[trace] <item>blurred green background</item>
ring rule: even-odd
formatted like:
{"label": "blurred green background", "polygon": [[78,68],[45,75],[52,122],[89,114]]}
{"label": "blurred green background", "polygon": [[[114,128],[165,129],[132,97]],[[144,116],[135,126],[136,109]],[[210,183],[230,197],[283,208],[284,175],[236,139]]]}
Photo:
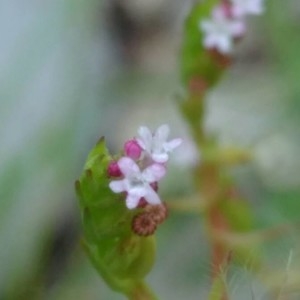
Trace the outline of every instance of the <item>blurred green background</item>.
{"label": "blurred green background", "polygon": [[[164,199],[177,198],[194,193],[188,172],[197,158],[186,128],[177,111],[174,99],[183,93],[178,66],[183,21],[193,1],[165,0],[112,0],[108,1],[92,0],[46,0],[42,1],[0,0],[0,76],[1,80],[0,103],[0,299],[105,299],[116,300],[124,298],[109,290],[90,265],[80,246],[80,223],[73,183],[79,177],[89,150],[101,136],[105,135],[111,152],[117,152],[126,138],[134,136],[139,125],[147,125],[153,128],[164,123],[169,123],[175,136],[183,136],[186,144],[174,154],[173,165],[161,189]],[[254,152],[254,161],[249,165],[231,170],[241,193],[248,199],[256,215],[257,228],[298,221],[300,210],[300,83],[300,4],[298,0],[268,0],[263,17],[250,17],[247,37],[237,46],[233,65],[218,88],[213,91],[208,99],[206,121],[208,131],[218,135],[221,144],[247,146]],[[209,289],[209,253],[199,216],[171,212],[170,218],[158,231],[158,247],[157,262],[148,282],[162,299],[205,299]],[[238,274],[230,284],[233,299],[252,299],[248,282],[253,286],[258,299],[269,299],[266,289],[244,270],[235,270]],[[268,246],[269,261],[284,268],[290,248],[297,250],[297,231],[294,227],[289,237]],[[289,299],[300,299],[297,293]]]}

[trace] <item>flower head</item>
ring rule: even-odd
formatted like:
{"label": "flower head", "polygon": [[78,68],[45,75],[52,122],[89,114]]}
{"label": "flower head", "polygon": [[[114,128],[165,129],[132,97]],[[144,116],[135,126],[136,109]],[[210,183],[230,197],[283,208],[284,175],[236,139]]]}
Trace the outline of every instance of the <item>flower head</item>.
{"label": "flower head", "polygon": [[168,161],[169,156],[168,154],[176,148],[182,143],[182,139],[178,138],[168,141],[167,141],[169,134],[170,130],[168,125],[162,125],[152,134],[148,127],[144,126],[140,127],[138,132],[140,137],[137,138],[137,142],[141,147],[151,158],[154,162],[159,163],[164,163]]}
{"label": "flower head", "polygon": [[252,14],[257,15],[262,14],[264,10],[263,4],[263,0],[231,0],[232,4],[232,14],[236,17],[240,17],[244,16],[248,14]]}
{"label": "flower head", "polygon": [[233,43],[234,39],[241,36],[245,31],[245,25],[244,20],[240,19],[236,19],[229,16],[227,10],[222,6],[218,6],[213,10],[211,19],[205,19],[200,22],[200,27],[204,32],[205,35],[203,43],[206,48],[211,49],[215,48],[220,52],[224,54],[228,54],[232,51]]}
{"label": "flower head", "polygon": [[118,165],[124,177],[123,179],[111,181],[109,185],[112,191],[116,193],[125,192],[127,193],[126,204],[129,209],[133,209],[137,207],[141,198],[144,198],[148,203],[153,205],[160,204],[161,202],[159,197],[150,184],[159,180],[165,175],[165,166],[158,164],[153,164],[141,171],[139,167],[131,158],[127,157],[123,157],[118,161]]}

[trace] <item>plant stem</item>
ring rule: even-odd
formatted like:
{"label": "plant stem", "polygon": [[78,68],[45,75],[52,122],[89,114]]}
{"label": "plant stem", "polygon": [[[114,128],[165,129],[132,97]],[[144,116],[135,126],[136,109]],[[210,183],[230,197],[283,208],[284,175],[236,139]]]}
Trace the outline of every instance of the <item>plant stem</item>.
{"label": "plant stem", "polygon": [[137,281],[136,283],[131,290],[127,295],[128,299],[131,300],[158,300],[158,299],[147,285],[142,281]]}
{"label": "plant stem", "polygon": [[[195,141],[198,147],[199,151],[204,151],[201,162],[196,166],[195,175],[195,183],[201,195],[201,203],[205,202],[203,214],[206,219],[207,229],[212,249],[211,266],[212,264],[212,281],[219,277],[222,267],[228,255],[227,247],[220,241],[214,239],[214,231],[227,231],[229,227],[225,217],[222,213],[219,206],[220,201],[225,200],[223,196],[225,193],[227,188],[222,185],[220,178],[221,166],[218,160],[215,160],[211,154],[218,150],[217,146],[212,139],[205,134],[204,127],[204,120],[203,116],[204,110],[204,103],[202,94],[199,99],[195,99],[196,95],[192,95],[192,91],[190,91],[190,95],[182,108],[182,112],[188,124]],[[220,300],[227,300],[228,298],[225,288],[221,296]],[[190,113],[199,110],[202,112],[198,116]]]}

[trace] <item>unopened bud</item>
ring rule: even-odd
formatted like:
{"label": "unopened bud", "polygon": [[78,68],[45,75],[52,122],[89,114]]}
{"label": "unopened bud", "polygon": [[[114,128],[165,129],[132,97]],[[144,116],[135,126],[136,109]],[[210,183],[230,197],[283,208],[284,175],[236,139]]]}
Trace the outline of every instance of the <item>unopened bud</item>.
{"label": "unopened bud", "polygon": [[108,168],[107,173],[109,177],[118,177],[122,176],[122,174],[117,161],[113,161],[109,164]]}
{"label": "unopened bud", "polygon": [[142,151],[142,149],[135,139],[134,139],[127,141],[124,145],[124,149],[125,155],[135,160],[139,159],[141,155]]}

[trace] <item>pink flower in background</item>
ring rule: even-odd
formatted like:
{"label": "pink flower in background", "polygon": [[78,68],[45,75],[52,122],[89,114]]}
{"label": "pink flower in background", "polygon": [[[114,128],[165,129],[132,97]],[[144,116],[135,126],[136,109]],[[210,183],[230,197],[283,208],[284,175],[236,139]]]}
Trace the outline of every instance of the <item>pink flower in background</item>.
{"label": "pink flower in background", "polygon": [[182,143],[182,139],[178,138],[168,141],[167,141],[169,134],[170,130],[168,125],[162,125],[152,134],[148,127],[143,126],[139,128],[138,132],[140,137],[137,138],[137,142],[146,153],[146,154],[150,156],[153,161],[159,163],[164,163],[168,161],[169,157],[169,153],[173,151],[176,148]]}
{"label": "pink flower in background", "polygon": [[245,25],[244,20],[240,19],[236,19],[229,16],[227,10],[222,6],[218,6],[213,10],[211,19],[205,19],[201,21],[199,26],[204,33],[204,46],[209,49],[217,49],[220,53],[227,54],[232,52],[234,39],[241,36],[245,33],[246,29]]}
{"label": "pink flower in background", "polygon": [[150,184],[158,181],[164,176],[166,171],[164,166],[159,164],[153,164],[141,171],[139,167],[131,158],[127,157],[123,157],[118,161],[118,165],[121,171],[124,176],[124,178],[120,180],[114,180],[110,182],[109,186],[113,192],[118,193],[123,192],[127,193],[126,201],[126,205],[129,209],[133,209],[137,207],[141,198],[144,198],[149,204],[156,205],[162,203],[158,195],[151,186]]}
{"label": "pink flower in background", "polygon": [[232,12],[233,16],[238,17],[242,17],[248,14],[258,15],[263,13],[264,9],[264,8],[263,4],[264,0],[231,0],[232,6]]}

